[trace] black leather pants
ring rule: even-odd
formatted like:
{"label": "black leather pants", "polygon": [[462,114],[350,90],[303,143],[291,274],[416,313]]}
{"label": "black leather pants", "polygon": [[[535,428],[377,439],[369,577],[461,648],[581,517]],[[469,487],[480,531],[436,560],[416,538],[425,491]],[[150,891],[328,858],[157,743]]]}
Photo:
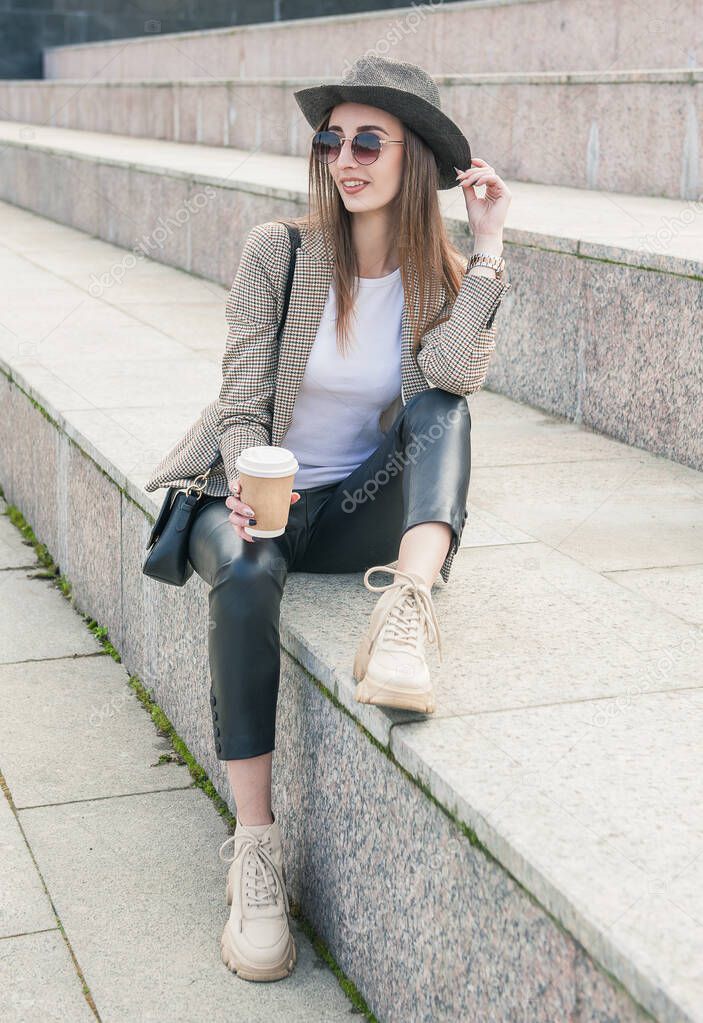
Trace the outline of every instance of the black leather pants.
{"label": "black leather pants", "polygon": [[470,412],[465,398],[435,387],[416,394],[400,411],[378,448],[343,481],[306,489],[295,488],[302,496],[291,508],[286,530],[281,536],[244,541],[234,530],[224,498],[205,494],[197,508],[189,542],[189,559],[194,569],[209,585],[209,655],[213,727],[218,760],[251,758],[274,750],[280,663],[279,625],[281,600],[288,571],[335,573],[360,572],[375,564],[386,564],[397,559],[401,537],[410,526],[429,521],[442,521],[451,525],[457,545],[463,529],[470,474]]}

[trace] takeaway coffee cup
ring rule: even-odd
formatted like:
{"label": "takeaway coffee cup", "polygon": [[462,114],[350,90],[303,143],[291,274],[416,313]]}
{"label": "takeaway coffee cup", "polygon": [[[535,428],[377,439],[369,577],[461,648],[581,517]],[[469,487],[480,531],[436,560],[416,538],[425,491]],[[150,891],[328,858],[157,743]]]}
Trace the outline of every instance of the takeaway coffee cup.
{"label": "takeaway coffee cup", "polygon": [[294,477],[299,467],[298,461],[290,450],[276,445],[258,445],[244,448],[235,462],[241,484],[240,499],[255,511],[256,526],[244,526],[245,532],[254,537],[274,537],[284,533],[288,520]]}

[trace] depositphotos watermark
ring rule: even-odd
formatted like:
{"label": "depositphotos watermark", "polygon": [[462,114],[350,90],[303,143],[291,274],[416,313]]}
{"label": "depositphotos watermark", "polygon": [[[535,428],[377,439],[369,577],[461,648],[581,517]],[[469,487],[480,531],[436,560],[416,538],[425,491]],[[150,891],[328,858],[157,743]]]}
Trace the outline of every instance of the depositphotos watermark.
{"label": "depositphotos watermark", "polygon": [[207,186],[202,190],[185,200],[174,216],[158,217],[158,226],[152,232],[143,236],[139,243],[126,253],[124,257],[107,271],[98,277],[94,272],[88,289],[91,297],[98,298],[109,288],[122,282],[128,270],[133,268],[139,261],[149,256],[154,249],[162,249],[166,241],[175,228],[179,230],[190,221],[191,216],[199,212],[218,194],[212,186]]}
{"label": "depositphotos watermark", "polygon": [[435,443],[447,430],[447,422],[454,424],[465,415],[459,409],[452,409],[449,413],[440,415],[426,433],[417,434],[411,433],[411,439],[400,452],[397,447],[387,461],[385,467],[378,470],[361,486],[352,493],[347,489],[343,491],[344,498],[340,506],[345,513],[352,513],[358,505],[368,500],[374,500],[379,489],[388,483],[390,479],[398,475],[409,462],[415,463],[420,452],[425,450],[426,443]]}

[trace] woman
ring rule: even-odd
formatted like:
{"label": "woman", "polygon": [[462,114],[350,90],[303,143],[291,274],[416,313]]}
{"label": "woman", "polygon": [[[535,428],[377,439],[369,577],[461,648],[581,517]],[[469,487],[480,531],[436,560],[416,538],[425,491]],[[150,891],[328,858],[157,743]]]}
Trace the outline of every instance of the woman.
{"label": "woman", "polygon": [[[279,827],[271,808],[271,769],[280,663],[279,609],[287,572],[365,572],[364,585],[381,593],[357,650],[353,668],[357,701],[433,712],[435,695],[424,655],[424,639],[440,643],[430,590],[440,572],[446,582],[465,522],[470,468],[470,416],[465,396],[481,387],[495,342],[493,319],[508,284],[503,280],[502,232],[511,196],[504,182],[484,160],[471,158],[468,141],[441,109],[437,86],[420,67],[383,58],[359,58],[338,85],[300,89],[294,96],[315,133],[310,151],[310,215],[295,222],[301,233],[286,327],[279,350],[274,342],[291,248],[285,224],[273,221],[250,231],[227,305],[229,329],[220,396],[158,467],[146,488],[188,485],[215,433],[223,458],[198,506],[189,542],[189,559],[195,571],[209,583],[211,702],[217,757],[225,761],[237,811],[236,831],[220,848],[221,859],[230,861],[226,894],[232,907],[221,942],[223,962],[247,980],[274,980],[290,974],[297,954],[289,926]],[[299,462],[287,528],[282,536],[255,540],[244,531],[257,511],[242,504],[235,460],[244,446],[274,443],[292,449]],[[462,186],[475,250],[470,263],[447,241],[436,190]],[[372,586],[368,576],[381,569],[394,577],[387,586]],[[484,199],[474,195],[476,185],[487,185]]]}

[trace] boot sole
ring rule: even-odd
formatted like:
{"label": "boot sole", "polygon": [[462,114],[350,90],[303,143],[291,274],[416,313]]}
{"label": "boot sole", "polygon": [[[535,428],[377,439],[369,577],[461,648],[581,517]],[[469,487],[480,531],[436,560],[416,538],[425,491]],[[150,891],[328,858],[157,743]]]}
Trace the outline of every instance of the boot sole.
{"label": "boot sole", "polygon": [[358,683],[355,689],[355,698],[357,702],[400,709],[412,710],[427,713],[433,713],[436,706],[433,690],[417,692],[412,692],[407,689],[390,687],[386,684],[377,683],[365,676]]}
{"label": "boot sole", "polygon": [[221,940],[221,959],[230,971],[243,979],[251,981],[273,981],[285,978],[291,974],[297,960],[297,949],[292,935],[289,936],[289,943],[284,958],[277,963],[269,966],[257,966],[237,959],[237,954],[228,940],[226,927]]}

